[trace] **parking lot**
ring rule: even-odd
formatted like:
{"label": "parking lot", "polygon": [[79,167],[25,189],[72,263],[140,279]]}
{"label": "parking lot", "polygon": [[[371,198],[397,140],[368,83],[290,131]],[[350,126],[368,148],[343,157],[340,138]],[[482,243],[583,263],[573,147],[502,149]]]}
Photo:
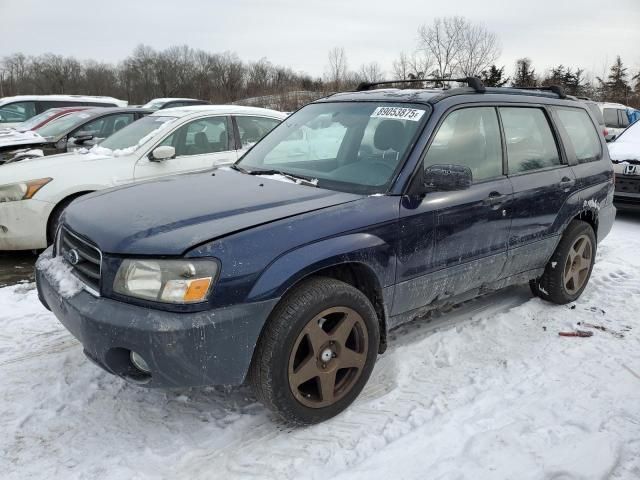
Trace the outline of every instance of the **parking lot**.
{"label": "parking lot", "polygon": [[12,285],[22,282],[29,282],[34,281],[34,266],[37,256],[31,252],[0,252],[0,287]]}

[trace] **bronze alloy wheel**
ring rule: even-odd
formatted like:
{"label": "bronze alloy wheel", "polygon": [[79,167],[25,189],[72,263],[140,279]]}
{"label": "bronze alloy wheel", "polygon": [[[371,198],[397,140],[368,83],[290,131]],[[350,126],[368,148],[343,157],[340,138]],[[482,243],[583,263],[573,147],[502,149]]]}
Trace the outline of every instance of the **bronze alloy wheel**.
{"label": "bronze alloy wheel", "polygon": [[289,386],[296,399],[302,404],[311,408],[320,408],[330,406],[346,395],[360,378],[367,359],[368,347],[368,334],[366,325],[362,317],[355,311],[347,307],[332,307],[321,312],[308,322],[297,337],[289,359],[288,370]]}
{"label": "bronze alloy wheel", "polygon": [[582,288],[588,277],[592,261],[593,251],[593,246],[591,240],[588,236],[583,234],[577,238],[570,249],[566,260],[563,277],[564,284],[565,288],[569,294],[574,294]]}

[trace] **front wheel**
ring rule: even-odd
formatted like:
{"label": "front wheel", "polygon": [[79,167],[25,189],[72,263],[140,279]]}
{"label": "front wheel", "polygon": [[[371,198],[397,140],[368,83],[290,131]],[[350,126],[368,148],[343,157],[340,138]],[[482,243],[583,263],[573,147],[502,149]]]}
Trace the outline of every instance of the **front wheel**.
{"label": "front wheel", "polygon": [[533,293],[543,299],[559,304],[564,304],[574,301],[581,295],[587,284],[591,274],[595,260],[596,246],[596,240],[594,231],[590,224],[583,221],[574,220],[568,226],[557,248],[546,267],[543,275],[538,280],[532,280],[530,284]]}
{"label": "front wheel", "polygon": [[306,281],[285,297],[275,309],[261,337],[255,352],[250,375],[251,382],[258,398],[273,411],[287,421],[296,424],[313,424],[329,419],[347,408],[356,398],[368,380],[376,359],[379,341],[379,327],[377,316],[371,303],[363,293],[350,285],[334,279],[320,277]]}

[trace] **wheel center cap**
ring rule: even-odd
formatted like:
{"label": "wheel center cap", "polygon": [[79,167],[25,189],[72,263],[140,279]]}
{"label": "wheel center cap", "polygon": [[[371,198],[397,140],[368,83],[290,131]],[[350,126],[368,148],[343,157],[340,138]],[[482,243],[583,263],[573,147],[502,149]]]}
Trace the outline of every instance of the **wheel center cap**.
{"label": "wheel center cap", "polygon": [[320,357],[323,362],[328,362],[332,359],[333,355],[333,353],[331,349],[327,348],[326,349],[322,351]]}

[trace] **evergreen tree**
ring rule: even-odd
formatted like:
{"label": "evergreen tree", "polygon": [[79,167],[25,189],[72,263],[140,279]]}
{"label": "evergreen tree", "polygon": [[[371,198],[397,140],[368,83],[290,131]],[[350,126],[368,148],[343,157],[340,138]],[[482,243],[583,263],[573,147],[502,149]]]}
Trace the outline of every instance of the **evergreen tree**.
{"label": "evergreen tree", "polygon": [[494,64],[492,64],[489,69],[481,72],[480,77],[484,84],[489,87],[501,87],[508,83],[509,78],[504,78],[504,66],[499,68]]}
{"label": "evergreen tree", "polygon": [[535,70],[532,66],[532,61],[528,58],[522,58],[517,60],[512,83],[516,87],[534,87],[538,85],[538,81]]}
{"label": "evergreen tree", "polygon": [[631,89],[627,80],[627,69],[623,64],[620,56],[617,56],[616,60],[610,68],[610,72],[606,81],[598,77],[602,90],[606,100],[621,103],[627,103]]}

